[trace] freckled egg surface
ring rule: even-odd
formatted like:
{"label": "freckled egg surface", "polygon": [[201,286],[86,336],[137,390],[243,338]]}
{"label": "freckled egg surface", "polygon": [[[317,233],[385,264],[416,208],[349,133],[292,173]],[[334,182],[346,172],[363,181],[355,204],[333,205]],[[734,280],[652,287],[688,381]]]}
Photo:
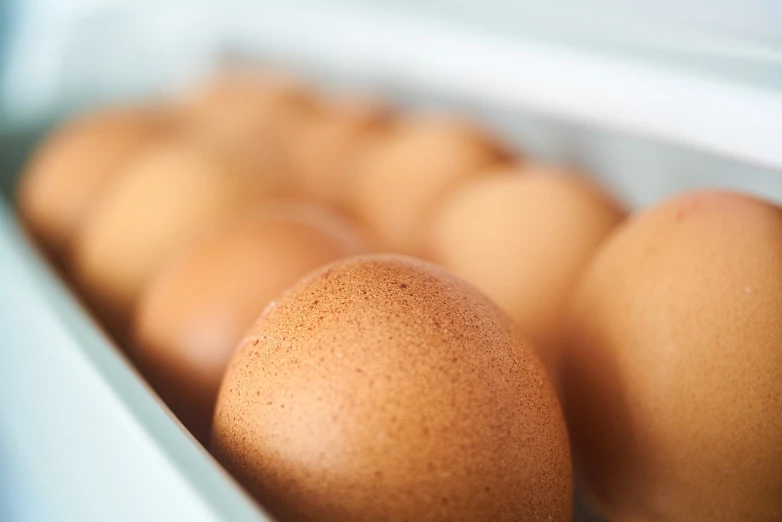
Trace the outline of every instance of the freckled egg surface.
{"label": "freckled egg surface", "polygon": [[130,311],[151,275],[173,254],[209,226],[242,208],[275,193],[275,183],[247,171],[223,156],[185,141],[177,141],[158,146],[135,159],[115,181],[99,203],[91,212],[83,230],[76,240],[74,252],[74,269],[77,282],[96,312],[106,323],[111,331],[125,329]]}
{"label": "freckled egg surface", "polygon": [[593,502],[611,520],[743,520],[764,521],[779,520],[782,509],[782,310],[782,209],[747,196],[724,192],[699,192],[676,197],[641,213],[619,228],[600,251],[578,288],[569,313],[561,363],[564,400],[577,465]]}
{"label": "freckled egg surface", "polygon": [[623,208],[585,178],[565,169],[536,165],[498,168],[465,184],[446,199],[434,217],[429,245],[432,258],[473,284],[496,302],[543,351],[555,344],[566,300],[582,269],[603,239],[625,215]]}
{"label": "freckled egg surface", "polygon": [[373,144],[356,163],[351,178],[350,194],[351,208],[373,236],[379,248],[383,250],[410,254],[421,254],[423,234],[432,209],[444,195],[489,166],[505,159],[504,152],[489,138],[467,123],[453,119],[429,115],[405,118],[399,121]]}
{"label": "freckled egg surface", "polygon": [[572,508],[571,473],[567,435],[557,399],[535,351],[521,338],[511,321],[486,298],[443,269],[414,259],[396,256],[372,256],[341,261],[314,272],[266,309],[242,342],[230,365],[219,394],[211,447],[218,458],[280,521],[339,520],[437,521],[474,520],[570,520]]}
{"label": "freckled egg surface", "polygon": [[89,212],[121,169],[122,165],[160,138],[171,127],[171,118],[161,107],[119,107],[102,109],[78,116],[52,132],[32,157],[21,179],[18,197],[20,212],[30,229],[59,262],[64,262],[74,239]]}
{"label": "freckled egg surface", "polygon": [[241,338],[268,302],[311,270],[340,258],[363,253],[363,241],[351,225],[335,214],[318,206],[305,204],[265,203],[231,217],[166,264],[152,279],[137,308],[134,321],[135,341],[129,349],[131,357],[178,417],[201,442],[208,442],[217,390],[230,357]]}

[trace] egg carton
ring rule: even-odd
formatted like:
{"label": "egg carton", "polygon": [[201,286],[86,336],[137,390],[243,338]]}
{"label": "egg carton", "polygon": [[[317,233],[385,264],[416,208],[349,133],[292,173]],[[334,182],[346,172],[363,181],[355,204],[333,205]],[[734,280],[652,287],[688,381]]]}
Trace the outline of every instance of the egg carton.
{"label": "egg carton", "polygon": [[[43,128],[64,114],[91,103],[164,94],[227,62],[248,61],[294,72],[322,89],[379,97],[408,110],[455,110],[473,119],[528,156],[580,166],[633,207],[641,207],[681,190],[705,186],[738,188],[782,203],[782,93],[765,83],[716,73],[708,68],[686,68],[557,37],[529,39],[433,11],[426,13],[406,2],[392,8],[388,2],[220,1],[129,2],[106,0],[55,2],[16,3],[21,14],[6,44],[0,82],[0,178],[6,198],[0,198],[0,521],[260,521],[271,520],[187,433],[95,323],[25,236],[11,206],[11,194],[23,160]],[[754,71],[774,61],[775,57],[753,61]],[[578,521],[591,520],[579,510]]]}

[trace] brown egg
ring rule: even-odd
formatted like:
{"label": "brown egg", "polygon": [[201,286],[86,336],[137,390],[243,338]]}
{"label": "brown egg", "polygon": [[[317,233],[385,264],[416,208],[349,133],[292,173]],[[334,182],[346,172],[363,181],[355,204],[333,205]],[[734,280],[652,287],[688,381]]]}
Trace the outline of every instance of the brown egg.
{"label": "brown egg", "polygon": [[264,312],[246,336],[230,364],[218,398],[212,442],[213,452],[279,521],[467,521],[570,520],[572,508],[571,473],[567,434],[557,398],[533,349],[520,337],[511,321],[485,297],[443,269],[411,258],[387,255],[354,258],[333,264],[306,277]]}
{"label": "brown egg", "polygon": [[316,113],[318,108],[314,98],[306,89],[292,78],[249,70],[232,70],[217,76],[186,93],[180,101],[184,117],[188,122],[200,127],[202,131],[217,137],[223,136],[229,139],[246,138],[245,132],[253,130],[257,126],[268,126],[279,130],[284,128],[307,113]]}
{"label": "brown egg", "polygon": [[319,112],[313,96],[292,79],[248,70],[234,70],[223,74],[189,92],[181,101],[182,112],[187,134],[192,138],[221,148],[236,161],[244,161],[248,166],[267,176],[274,175],[291,183],[292,156],[302,131]]}
{"label": "brown egg", "polygon": [[186,142],[179,141],[160,145],[135,159],[115,181],[91,213],[75,244],[74,267],[77,281],[100,318],[106,322],[110,330],[119,333],[124,329],[131,308],[150,277],[170,256],[196,236],[206,227],[246,206],[275,193],[276,187],[269,180],[249,173],[219,154]]}
{"label": "brown egg", "polygon": [[94,204],[98,201],[123,164],[160,137],[170,127],[170,118],[158,107],[117,107],[98,110],[77,117],[54,130],[45,140],[32,157],[20,181],[18,199],[21,215],[30,229],[43,245],[58,261],[62,261],[85,217]]}
{"label": "brown egg", "polygon": [[416,117],[400,121],[365,153],[357,164],[351,179],[351,204],[357,216],[374,236],[380,248],[405,253],[420,253],[422,246],[422,234],[430,211],[445,194],[490,165],[503,159],[503,151],[478,130],[463,122],[436,117]]}
{"label": "brown egg", "polygon": [[352,164],[377,134],[387,126],[391,115],[383,106],[366,102],[332,101],[320,115],[314,118],[302,131],[301,136],[295,146],[296,151],[292,158],[293,168],[297,181],[297,191],[306,198],[317,200],[336,207],[345,207],[348,190],[348,175]]}
{"label": "brown egg", "polygon": [[618,229],[604,245],[586,274],[573,301],[562,363],[565,403],[575,456],[594,504],[611,520],[666,521],[778,521],[782,512],[782,271],[782,209],[744,195],[721,192],[699,192],[676,197],[643,212]]}
{"label": "brown egg", "polygon": [[311,270],[342,257],[363,252],[363,243],[355,230],[338,216],[317,206],[299,204],[267,203],[232,217],[170,261],[155,275],[141,299],[135,314],[135,343],[130,355],[172,410],[200,441],[208,442],[217,391],[229,359],[237,344],[267,303]]}
{"label": "brown egg", "polygon": [[434,215],[430,244],[432,258],[476,286],[508,313],[544,352],[555,344],[567,298],[587,262],[605,237],[624,216],[624,210],[597,186],[578,175],[560,168],[536,165],[531,167],[515,166],[496,169],[463,185],[448,198]]}
{"label": "brown egg", "polygon": [[280,73],[248,68],[232,68],[218,73],[183,94],[179,101],[185,110],[212,114],[222,112],[226,109],[235,116],[242,106],[249,109],[286,110],[295,105],[307,105],[313,102],[312,97],[295,78]]}

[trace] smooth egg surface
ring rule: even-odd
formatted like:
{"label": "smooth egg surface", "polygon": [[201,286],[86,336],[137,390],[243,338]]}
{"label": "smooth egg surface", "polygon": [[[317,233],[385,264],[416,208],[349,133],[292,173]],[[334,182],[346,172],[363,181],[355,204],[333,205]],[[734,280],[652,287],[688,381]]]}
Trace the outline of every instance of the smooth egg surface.
{"label": "smooth egg surface", "polygon": [[782,512],[782,252],[782,209],[761,200],[731,192],[694,192],[669,199],[632,217],[606,241],[580,284],[569,311],[561,364],[564,401],[576,462],[593,503],[609,520],[666,521],[778,521]]}
{"label": "smooth egg surface", "polygon": [[191,143],[177,141],[159,145],[133,161],[113,184],[89,216],[84,228],[76,241],[74,252],[74,266],[77,283],[100,318],[104,320],[112,331],[125,328],[132,308],[149,279],[164,262],[208,227],[238,210],[271,196],[278,189],[274,182],[245,170],[225,157]]}
{"label": "smooth egg surface", "polygon": [[432,258],[473,284],[496,302],[544,352],[555,344],[560,330],[563,310],[572,289],[582,271],[602,241],[625,215],[624,209],[608,195],[582,175],[560,168],[531,165],[496,169],[465,184],[447,199],[434,216],[429,246]]}
{"label": "smooth egg surface", "polygon": [[371,146],[355,164],[351,179],[350,195],[351,207],[373,237],[380,249],[392,252],[420,255],[423,249],[423,237],[432,208],[449,192],[487,167],[505,159],[504,151],[479,130],[464,122],[450,118],[425,115],[400,120]]}
{"label": "smooth egg surface", "polygon": [[159,139],[171,128],[172,120],[163,108],[147,106],[106,108],[79,115],[56,128],[38,148],[29,162],[21,178],[18,196],[19,209],[28,227],[57,261],[66,264],[69,250],[90,209],[96,204],[121,170],[123,165]]}

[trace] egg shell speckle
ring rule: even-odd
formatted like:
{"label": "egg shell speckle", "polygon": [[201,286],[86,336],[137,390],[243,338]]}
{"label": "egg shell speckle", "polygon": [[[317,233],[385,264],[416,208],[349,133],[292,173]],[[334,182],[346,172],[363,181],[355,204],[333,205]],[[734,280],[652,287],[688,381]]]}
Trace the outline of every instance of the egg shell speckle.
{"label": "egg shell speckle", "polygon": [[487,298],[439,267],[410,258],[377,255],[338,262],[313,273],[268,308],[245,337],[227,372],[219,396],[212,442],[214,454],[281,521],[326,520],[450,521],[463,520],[570,520],[572,507],[571,472],[567,436],[557,399],[539,360],[511,323]]}
{"label": "egg shell speckle", "polygon": [[315,205],[269,202],[253,207],[226,220],[163,266],[149,283],[136,309],[134,327],[135,341],[128,349],[128,353],[176,415],[201,442],[208,442],[218,388],[230,358],[242,336],[270,301],[308,272],[337,259],[365,252],[362,238],[350,224],[334,213]]}

